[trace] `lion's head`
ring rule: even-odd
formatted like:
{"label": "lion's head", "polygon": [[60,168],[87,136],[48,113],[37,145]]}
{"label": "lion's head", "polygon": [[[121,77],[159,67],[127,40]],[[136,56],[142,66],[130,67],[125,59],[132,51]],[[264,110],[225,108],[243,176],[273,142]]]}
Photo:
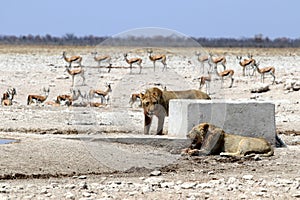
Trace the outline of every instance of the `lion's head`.
{"label": "lion's head", "polygon": [[202,144],[206,136],[208,131],[209,125],[208,123],[201,123],[201,124],[194,126],[191,131],[187,134],[187,138],[191,139],[192,142],[191,147],[192,148],[201,147]]}
{"label": "lion's head", "polygon": [[162,96],[163,96],[163,92],[159,89],[154,87],[147,90],[146,90],[145,94],[140,94],[141,99],[142,103],[142,106],[146,115],[150,115],[150,116],[154,115],[158,115],[158,113],[163,112],[161,111],[166,112],[165,108],[163,106],[164,104]]}
{"label": "lion's head", "polygon": [[210,140],[212,139],[208,137],[210,136],[218,134],[220,134],[224,136],[224,130],[212,124],[206,123],[201,123],[201,124],[194,126],[191,131],[187,134],[187,138],[191,139],[192,143],[190,148],[195,149],[195,148],[199,149],[201,148],[203,143],[206,139]]}

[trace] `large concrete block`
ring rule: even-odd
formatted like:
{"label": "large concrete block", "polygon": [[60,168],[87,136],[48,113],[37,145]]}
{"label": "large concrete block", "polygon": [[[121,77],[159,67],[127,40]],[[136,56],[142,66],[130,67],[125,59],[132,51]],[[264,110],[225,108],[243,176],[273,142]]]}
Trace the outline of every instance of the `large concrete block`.
{"label": "large concrete block", "polygon": [[247,101],[209,100],[171,100],[169,104],[168,135],[180,138],[186,138],[186,134],[190,131],[192,127],[200,123],[205,122],[211,123],[222,128],[226,132],[245,136],[260,137],[266,138],[270,143],[275,144],[276,129],[275,122],[275,105],[269,102]]}

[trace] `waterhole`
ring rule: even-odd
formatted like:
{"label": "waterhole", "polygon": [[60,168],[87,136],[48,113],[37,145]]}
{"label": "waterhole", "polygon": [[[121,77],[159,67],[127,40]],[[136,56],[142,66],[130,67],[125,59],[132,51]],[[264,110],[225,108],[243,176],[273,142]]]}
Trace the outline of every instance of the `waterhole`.
{"label": "waterhole", "polygon": [[11,139],[6,139],[0,138],[0,145],[3,144],[7,144],[17,142],[17,140]]}

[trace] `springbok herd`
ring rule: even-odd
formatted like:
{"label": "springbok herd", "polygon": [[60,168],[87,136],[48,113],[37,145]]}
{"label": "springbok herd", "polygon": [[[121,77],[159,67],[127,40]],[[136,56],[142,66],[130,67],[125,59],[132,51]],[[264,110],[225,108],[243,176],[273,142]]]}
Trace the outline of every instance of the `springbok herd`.
{"label": "springbok herd", "polygon": [[[83,56],[73,56],[67,57],[65,50],[62,54],[62,58],[69,64],[65,66],[67,73],[71,76],[72,81],[70,94],[66,94],[57,96],[55,101],[46,101],[50,91],[50,88],[43,88],[44,95],[29,94],[27,98],[27,105],[44,105],[60,106],[64,105],[68,106],[72,106],[74,101],[76,101],[80,97],[89,103],[81,104],[81,106],[101,107],[109,104],[110,94],[112,91],[110,84],[106,84],[106,89],[103,90],[99,89],[91,89],[88,94],[84,94],[78,89],[74,89],[74,78],[80,76],[82,79],[82,85],[85,85],[85,70],[82,64]],[[200,91],[205,85],[208,95],[210,92],[210,82],[214,81],[215,74],[219,80],[220,78],[223,85],[224,78],[229,77],[231,81],[229,88],[233,87],[235,70],[226,68],[226,56],[215,56],[210,53],[207,56],[197,52],[195,54],[200,64],[200,68],[203,73],[207,72],[205,76],[198,77],[200,85],[199,87]],[[260,63],[249,53],[248,57],[243,59],[240,55],[236,57],[239,62],[239,64],[242,68],[242,72],[243,76],[253,76],[256,70],[261,76],[261,82],[264,82],[265,75],[270,74],[273,78],[273,85],[275,82],[275,69],[273,66],[261,68],[259,67]],[[162,72],[167,70],[167,56],[164,54],[159,54],[153,55],[153,49],[148,49],[147,51],[149,60],[153,63],[153,70],[156,71],[156,62],[160,62],[163,66]],[[97,64],[98,69],[102,68],[101,64],[102,62],[107,63],[108,73],[110,73],[113,67],[111,62],[113,58],[109,55],[97,55],[97,52],[92,52],[94,60]],[[3,94],[1,100],[2,106],[9,106],[13,104],[14,97],[17,93],[15,88],[8,88]],[[139,75],[142,71],[143,58],[135,57],[128,58],[128,53],[123,53],[124,59],[129,66],[130,73],[132,73],[133,64],[139,66]],[[132,105],[137,98],[139,98],[139,94],[132,94],[130,104]],[[92,98],[100,98],[102,102],[92,102]],[[218,66],[222,65],[222,69],[220,72]],[[72,66],[73,63],[77,63],[79,66]]]}

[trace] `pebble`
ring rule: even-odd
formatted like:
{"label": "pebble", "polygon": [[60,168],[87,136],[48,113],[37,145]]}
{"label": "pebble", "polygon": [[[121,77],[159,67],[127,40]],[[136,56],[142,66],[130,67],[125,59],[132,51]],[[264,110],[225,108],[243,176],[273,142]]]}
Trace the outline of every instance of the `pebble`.
{"label": "pebble", "polygon": [[75,199],[75,195],[73,193],[69,192],[65,194],[65,198],[68,199],[73,199],[71,200]]}
{"label": "pebble", "polygon": [[73,189],[77,186],[74,184],[66,184],[64,188],[67,189]]}
{"label": "pebble", "polygon": [[[138,178],[134,181],[114,180],[103,180],[99,179],[99,182],[75,181],[77,180],[72,178],[70,182],[58,183],[51,183],[38,187],[19,185],[6,185],[2,184],[0,187],[1,192],[0,198],[2,194],[4,200],[7,195],[11,194],[11,191],[32,194],[31,196],[25,195],[21,199],[42,199],[46,198],[59,199],[117,199],[132,198],[139,199],[143,195],[150,196],[157,192],[162,194],[165,193],[165,198],[173,198],[175,194],[188,199],[197,199],[201,198],[206,199],[230,199],[227,194],[235,195],[239,199],[249,199],[251,196],[255,198],[284,198],[288,197],[293,198],[300,198],[300,194],[298,190],[300,178],[298,177],[291,179],[279,177],[281,176],[275,177],[271,180],[261,178],[257,180],[253,180],[254,176],[250,174],[247,174],[240,177],[230,177],[226,179],[220,177],[219,179],[212,178],[206,182],[192,181],[184,181],[180,179],[175,181],[171,179],[164,179],[160,177],[153,176],[143,179]],[[9,197],[13,199],[13,195]]]}
{"label": "pebble", "polygon": [[152,171],[150,174],[150,176],[160,176],[162,174],[161,171],[155,170],[156,171]]}
{"label": "pebble", "polygon": [[152,185],[158,185],[164,180],[161,178],[155,177],[151,177],[146,179],[143,181],[146,183],[148,183]]}
{"label": "pebble", "polygon": [[132,191],[134,192],[129,192],[128,195],[130,196],[134,196],[139,193],[136,191]]}
{"label": "pebble", "polygon": [[186,182],[182,184],[181,187],[183,189],[190,189],[194,188],[197,184],[196,182]]}
{"label": "pebble", "polygon": [[79,188],[82,189],[88,189],[88,186],[86,182],[82,182],[80,183],[79,184]]}
{"label": "pebble", "polygon": [[47,192],[48,194],[47,189],[42,189],[40,192],[40,194],[47,194]]}
{"label": "pebble", "polygon": [[252,180],[253,179],[253,175],[244,175],[242,178],[246,180]]}
{"label": "pebble", "polygon": [[87,176],[83,175],[82,175],[77,178],[79,179],[87,179]]}
{"label": "pebble", "polygon": [[0,188],[0,193],[6,193],[7,191],[7,189],[5,188]]}
{"label": "pebble", "polygon": [[299,192],[292,194],[292,197],[299,198],[300,198],[300,192]]}
{"label": "pebble", "polygon": [[199,183],[201,184],[197,184],[196,187],[197,188],[205,189],[206,188],[210,188],[213,186],[211,184],[207,183]]}
{"label": "pebble", "polygon": [[214,171],[210,171],[209,170],[208,175],[212,175],[215,174]]}
{"label": "pebble", "polygon": [[173,188],[175,184],[174,182],[163,182],[162,184],[161,182],[161,187],[164,188]]}
{"label": "pebble", "polygon": [[84,197],[88,197],[86,198],[91,197],[91,193],[89,192],[83,192],[82,195]]}

